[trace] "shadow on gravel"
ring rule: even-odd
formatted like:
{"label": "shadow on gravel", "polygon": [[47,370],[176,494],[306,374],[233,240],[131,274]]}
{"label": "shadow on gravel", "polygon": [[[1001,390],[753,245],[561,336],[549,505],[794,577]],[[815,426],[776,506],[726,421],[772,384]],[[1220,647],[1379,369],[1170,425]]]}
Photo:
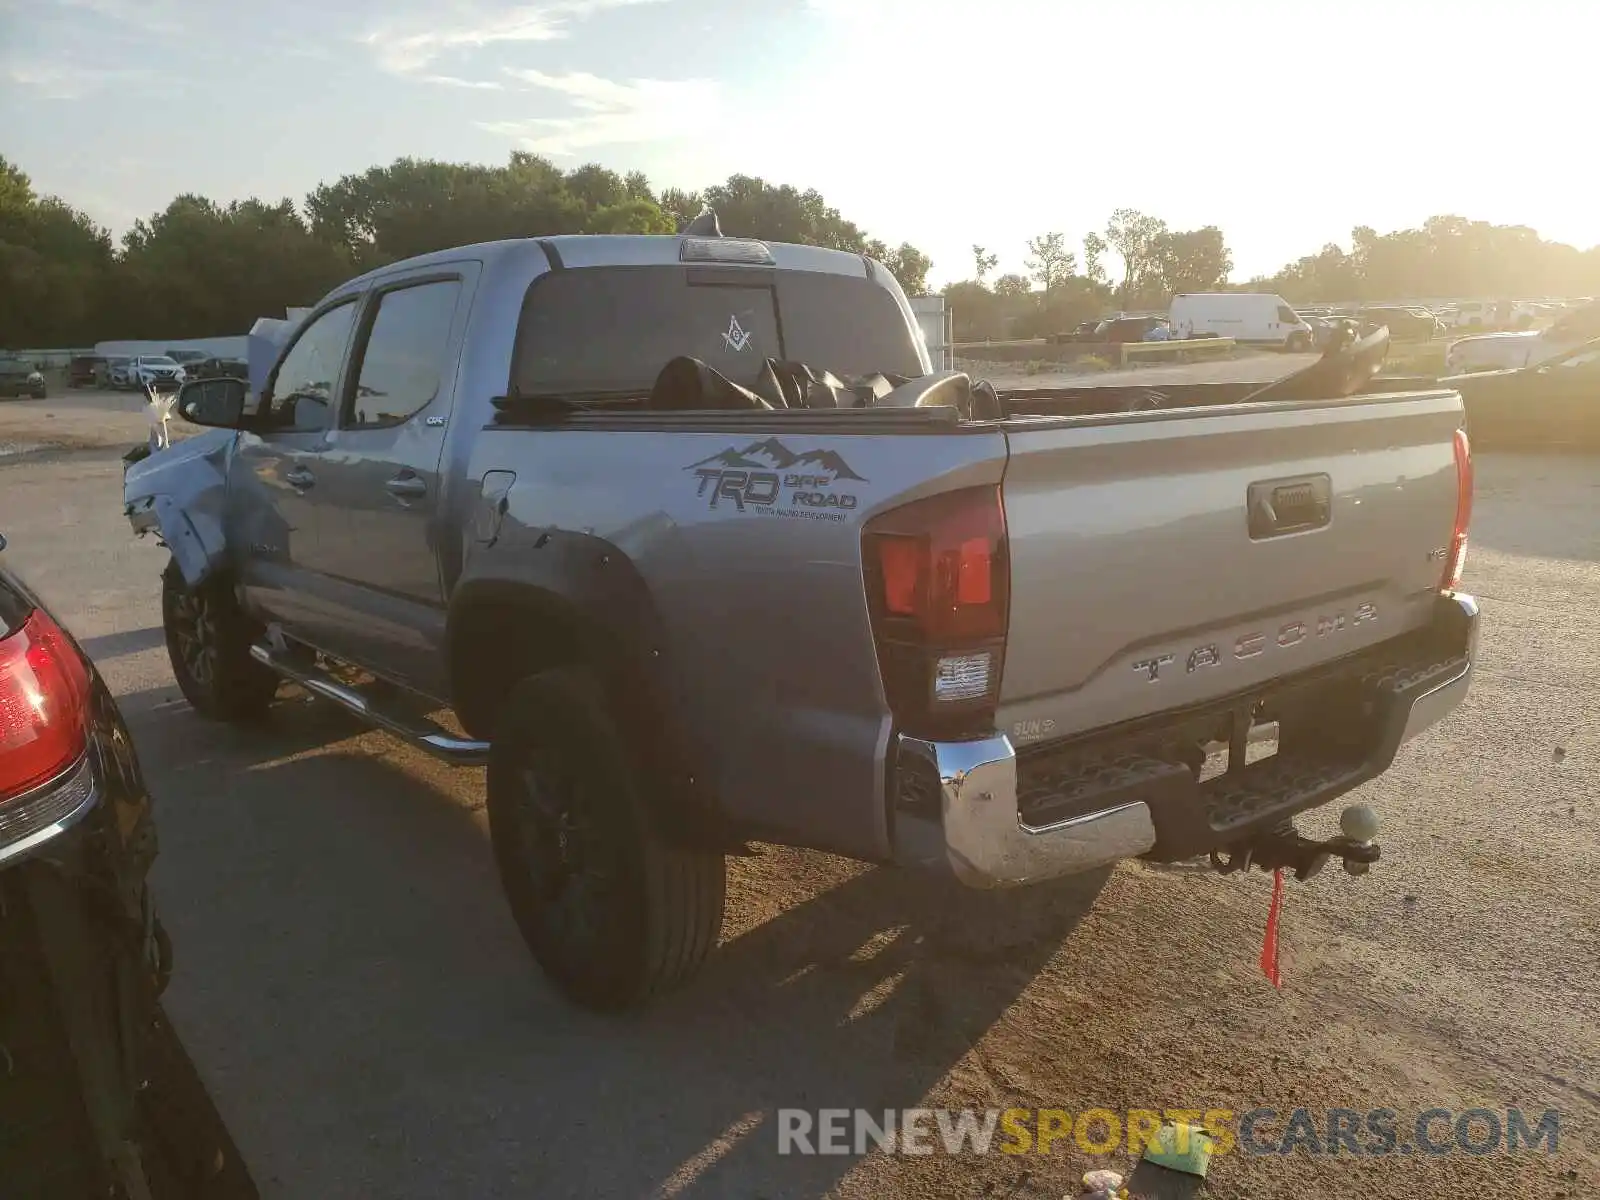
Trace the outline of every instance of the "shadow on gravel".
{"label": "shadow on gravel", "polygon": [[[360,730],[330,705],[282,705],[261,731],[218,729],[155,692],[124,700],[156,802],[162,850],[155,874],[157,897],[175,944],[176,972],[166,1003],[265,1196],[822,1196],[853,1165],[852,1157],[778,1157],[777,1108],[915,1107],[1017,999],[1092,904],[1108,873],[1089,876],[1051,893],[952,893],[924,879],[806,856],[823,890],[723,945],[701,979],[642,1015],[608,1020],[573,1010],[546,986],[519,939],[499,892],[481,820],[481,772],[399,766],[385,754],[320,748]],[[730,904],[795,893],[796,854],[780,850],[741,867]]]}
{"label": "shadow on gravel", "polygon": [[139,1097],[141,1158],[154,1200],[259,1200],[259,1194],[227,1128],[169,1020],[162,1012],[155,1023],[148,1062],[148,1085]]}
{"label": "shadow on gravel", "polygon": [[160,626],[102,635],[81,641],[80,646],[95,662],[101,662],[165,645],[165,634]]}

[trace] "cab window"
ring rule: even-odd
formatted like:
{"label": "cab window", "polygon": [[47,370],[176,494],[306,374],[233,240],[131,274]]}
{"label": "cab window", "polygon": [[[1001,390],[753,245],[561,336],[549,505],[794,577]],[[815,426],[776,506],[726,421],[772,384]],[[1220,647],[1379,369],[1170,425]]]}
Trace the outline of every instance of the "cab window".
{"label": "cab window", "polygon": [[352,299],[324,312],[302,331],[278,367],[270,389],[269,401],[262,419],[265,429],[272,432],[315,432],[332,427],[334,407],[334,389],[352,328],[356,306]]}

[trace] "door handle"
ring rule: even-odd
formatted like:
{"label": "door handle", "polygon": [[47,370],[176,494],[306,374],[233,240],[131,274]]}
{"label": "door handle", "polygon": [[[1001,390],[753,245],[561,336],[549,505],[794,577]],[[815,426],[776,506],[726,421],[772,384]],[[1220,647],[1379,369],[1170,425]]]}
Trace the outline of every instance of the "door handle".
{"label": "door handle", "polygon": [[425,481],[416,475],[402,475],[391,479],[385,484],[386,490],[397,497],[406,498],[420,497],[426,494],[427,488]]}
{"label": "door handle", "polygon": [[304,489],[312,487],[315,482],[315,477],[310,471],[302,467],[296,467],[287,472],[284,477],[289,484],[298,489]]}

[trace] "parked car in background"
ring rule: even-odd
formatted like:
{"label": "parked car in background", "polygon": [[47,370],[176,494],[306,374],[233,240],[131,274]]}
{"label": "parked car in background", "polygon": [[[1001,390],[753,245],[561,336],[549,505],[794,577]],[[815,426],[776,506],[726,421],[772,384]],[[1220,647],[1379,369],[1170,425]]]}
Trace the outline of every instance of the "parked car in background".
{"label": "parked car in background", "polygon": [[1093,342],[1097,340],[1097,331],[1101,323],[1099,320],[1087,320],[1081,322],[1071,331],[1064,333],[1058,333],[1047,336],[1046,341],[1051,344],[1064,344]]}
{"label": "parked car in background", "polygon": [[1452,342],[1445,352],[1445,368],[1447,375],[1475,371],[1519,368],[1540,363],[1581,346],[1600,336],[1600,303],[1591,301],[1578,307],[1567,310],[1542,331],[1501,332],[1469,336]]}
{"label": "parked car in background", "polygon": [[1481,300],[1460,301],[1453,307],[1451,324],[1458,328],[1493,328],[1498,321],[1497,302]]}
{"label": "parked car in background", "polygon": [[1168,324],[1163,316],[1126,316],[1109,318],[1101,322],[1096,328],[1094,340],[1112,344],[1144,341],[1153,329]]}
{"label": "parked car in background", "polygon": [[13,355],[0,355],[0,399],[13,398],[27,398],[42,399],[47,397],[47,388],[45,378],[32,362]]}
{"label": "parked car in background", "polygon": [[68,387],[79,388],[86,388],[95,386],[101,378],[106,361],[104,357],[95,355],[76,355],[69,360],[66,383]]}
{"label": "parked car in background", "polygon": [[183,348],[168,348],[165,355],[187,370],[192,363],[201,361],[211,356],[205,351],[197,349]]}
{"label": "parked car in background", "polygon": [[1314,340],[1313,328],[1280,297],[1274,294],[1248,293],[1197,293],[1174,295],[1169,315],[1174,336],[1185,339],[1200,336],[1232,337],[1240,345],[1266,345],[1292,352],[1310,350]]}
{"label": "parked car in background", "polygon": [[1529,450],[1559,449],[1600,450],[1600,340],[1595,340],[1546,360],[1514,369],[1481,372],[1443,378],[1438,385],[1452,387],[1463,396],[1468,429],[1474,448]]}
{"label": "parked car in background", "polygon": [[1591,301],[1563,311],[1542,332],[1547,339],[1575,345],[1600,337],[1600,303]]}
{"label": "parked car in background", "polygon": [[1383,306],[1363,308],[1360,313],[1360,320],[1371,326],[1386,325],[1395,340],[1414,341],[1424,341],[1443,336],[1446,332],[1446,326],[1430,311],[1416,307]]}
{"label": "parked car in background", "polygon": [[1540,361],[1556,351],[1536,331],[1471,334],[1450,342],[1445,353],[1445,374],[1452,375],[1475,371],[1513,369]]}
{"label": "parked car in background", "polygon": [[178,362],[166,355],[140,355],[131,360],[128,372],[131,386],[138,388],[177,388],[187,380],[187,374]]}
{"label": "parked car in background", "polygon": [[114,356],[107,359],[103,380],[103,386],[113,389],[122,390],[131,387],[129,368],[132,360],[128,357]]}
{"label": "parked car in background", "polygon": [[227,358],[208,357],[185,364],[185,370],[189,379],[197,379],[227,377],[248,380],[248,364],[242,360]]}
{"label": "parked car in background", "polygon": [[1331,344],[1338,333],[1344,326],[1353,323],[1353,318],[1335,315],[1304,315],[1303,318],[1311,328],[1313,337],[1313,350],[1323,351]]}

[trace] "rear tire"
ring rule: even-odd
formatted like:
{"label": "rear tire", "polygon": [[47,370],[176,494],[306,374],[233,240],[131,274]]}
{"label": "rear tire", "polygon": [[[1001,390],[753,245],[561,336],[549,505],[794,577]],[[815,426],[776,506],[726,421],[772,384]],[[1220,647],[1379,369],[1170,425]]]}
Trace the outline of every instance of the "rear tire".
{"label": "rear tire", "polygon": [[586,667],[561,667],[526,678],[513,688],[494,727],[488,770],[487,808],[497,868],[511,910],[527,945],[549,980],[575,1004],[602,1012],[639,1007],[697,972],[718,942],[725,902],[725,862],[722,854],[669,841],[644,793],[648,785],[611,713],[598,676]]}
{"label": "rear tire", "polygon": [[183,695],[202,717],[238,723],[259,718],[273,701],[279,681],[275,673],[250,657],[250,648],[264,633],[263,627],[243,612],[226,580],[213,576],[196,588],[189,587],[174,561],[163,572],[163,615],[165,638],[174,677]]}

